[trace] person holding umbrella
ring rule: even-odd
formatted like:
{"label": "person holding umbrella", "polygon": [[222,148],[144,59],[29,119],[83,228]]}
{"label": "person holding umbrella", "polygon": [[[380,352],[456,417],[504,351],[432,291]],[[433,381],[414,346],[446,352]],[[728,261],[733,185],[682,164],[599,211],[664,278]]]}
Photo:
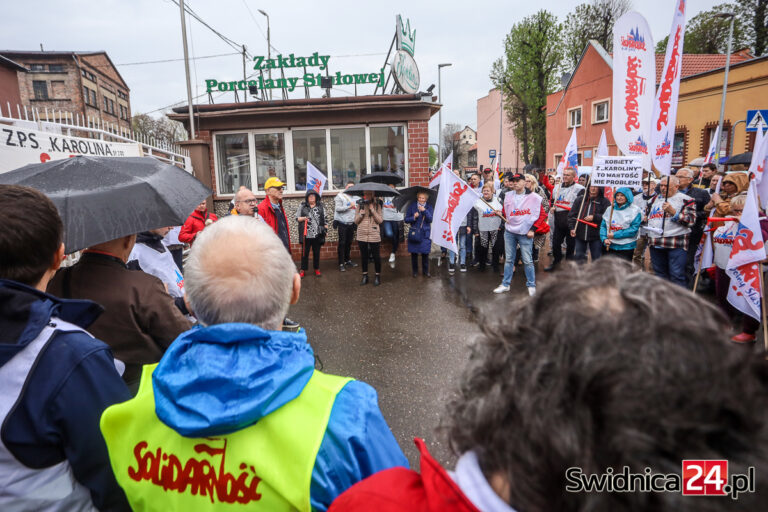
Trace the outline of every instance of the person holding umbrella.
{"label": "person holding umbrella", "polygon": [[296,217],[299,224],[299,237],[302,244],[302,252],[300,276],[303,278],[308,268],[308,259],[310,247],[313,254],[313,267],[316,277],[321,277],[320,266],[320,249],[325,241],[325,236],[327,228],[326,223],[324,209],[319,193],[314,190],[309,190],[306,195],[305,201],[301,203],[297,211]]}
{"label": "person holding umbrella", "polygon": [[427,192],[419,192],[417,195],[417,201],[410,204],[406,212],[405,222],[411,225],[408,235],[408,250],[411,256],[413,278],[418,276],[418,258],[421,254],[422,266],[422,274],[426,277],[431,277],[429,270],[429,255],[431,248],[431,241],[430,236],[433,211],[432,206],[427,203],[429,196]]}
{"label": "person holding umbrella", "polygon": [[380,246],[381,239],[380,226],[383,221],[382,211],[383,207],[382,201],[377,199],[373,190],[363,190],[363,199],[358,202],[354,221],[357,226],[357,240],[359,245],[361,256],[362,275],[361,286],[369,283],[368,274],[369,258],[372,254],[375,270],[374,287],[381,284],[380,277],[381,269]]}

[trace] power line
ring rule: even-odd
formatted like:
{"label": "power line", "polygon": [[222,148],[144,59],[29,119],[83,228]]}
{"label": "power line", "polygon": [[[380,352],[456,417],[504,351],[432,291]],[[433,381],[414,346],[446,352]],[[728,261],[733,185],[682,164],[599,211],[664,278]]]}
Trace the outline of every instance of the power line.
{"label": "power line", "polygon": [[269,45],[274,51],[278,53],[282,53],[273,45],[271,43],[268,39],[262,28],[258,22],[257,19],[246,2],[246,0],[242,0],[243,3],[260,32],[263,38],[267,41]]}
{"label": "power line", "polygon": [[[121,63],[115,65],[117,66],[127,66],[140,65],[153,64],[175,62],[183,61],[183,58],[178,58],[174,59],[168,59],[149,61],[132,62],[128,63]],[[233,52],[231,53],[227,53],[212,55],[203,56],[190,58],[189,60],[198,60],[228,56],[236,55],[240,55],[242,52]],[[109,63],[104,65],[99,65],[94,67],[110,67]]]}
{"label": "power line", "polygon": [[[204,26],[210,30],[231,47],[236,50],[240,53],[243,45],[237,43],[212,27],[199,16],[189,5],[185,3],[184,9],[187,13]],[[171,0],[175,5],[179,6],[178,0]]]}

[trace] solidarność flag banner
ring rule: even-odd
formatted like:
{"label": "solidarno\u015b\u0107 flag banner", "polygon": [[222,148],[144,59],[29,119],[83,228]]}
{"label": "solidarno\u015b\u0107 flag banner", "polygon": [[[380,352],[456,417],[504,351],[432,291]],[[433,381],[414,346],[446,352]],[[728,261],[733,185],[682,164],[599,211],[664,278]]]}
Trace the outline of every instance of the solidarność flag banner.
{"label": "solidarno\u015b\u0107 flag banner", "polygon": [[669,175],[671,171],[672,145],[674,140],[676,119],[682,64],[686,18],[685,13],[686,0],[677,0],[670,35],[668,40],[665,58],[664,70],[660,79],[660,84],[655,98],[651,129],[651,152],[653,164],[659,172],[665,175]]}
{"label": "solidarno\u015b\u0107 flag banner", "polygon": [[642,164],[644,169],[651,171],[651,156],[648,148],[651,132],[656,79],[655,52],[651,31],[645,18],[637,12],[631,11],[621,16],[614,25],[613,38],[613,85],[612,126],[613,137],[618,147],[624,155],[642,157]]}
{"label": "solidarno\u015b\u0107 flag banner", "polygon": [[431,228],[430,238],[435,244],[457,253],[458,249],[456,241],[456,235],[461,224],[480,196],[464,181],[452,172],[448,171],[442,173],[440,177],[440,186],[435,206]]}
{"label": "solidarno\u015b\u0107 flag banner", "polygon": [[576,129],[574,126],[572,133],[561,160],[558,166],[557,171],[558,176],[562,177],[563,171],[567,169],[573,169],[578,176],[578,147],[576,133]]}
{"label": "solidarno\u015b\u0107 flag banner", "polygon": [[327,178],[323,175],[321,171],[308,161],[307,164],[307,184],[306,191],[315,190],[321,197],[326,185]]}
{"label": "solidarno\u015b\u0107 flag banner", "polygon": [[715,131],[714,135],[710,143],[710,146],[706,157],[702,165],[719,161],[719,156],[716,157],[718,151],[718,147],[720,143],[720,127],[718,126]]}

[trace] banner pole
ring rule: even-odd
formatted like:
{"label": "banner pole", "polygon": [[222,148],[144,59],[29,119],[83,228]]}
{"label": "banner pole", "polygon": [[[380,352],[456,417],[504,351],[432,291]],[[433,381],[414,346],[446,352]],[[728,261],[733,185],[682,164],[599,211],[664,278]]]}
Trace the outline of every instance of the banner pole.
{"label": "banner pole", "polygon": [[759,264],[759,273],[761,292],[761,304],[762,322],[764,341],[764,347],[767,353],[768,351],[768,325],[766,322],[766,309],[764,297],[765,291],[764,287],[763,264],[761,261]]}
{"label": "banner pole", "polygon": [[[616,202],[616,188],[612,187],[612,195],[613,201],[611,207],[611,212],[609,216],[609,222],[607,226],[608,230],[608,234],[609,233],[611,232],[612,218],[615,210]],[[606,252],[610,251],[610,247],[611,243],[606,246]]]}

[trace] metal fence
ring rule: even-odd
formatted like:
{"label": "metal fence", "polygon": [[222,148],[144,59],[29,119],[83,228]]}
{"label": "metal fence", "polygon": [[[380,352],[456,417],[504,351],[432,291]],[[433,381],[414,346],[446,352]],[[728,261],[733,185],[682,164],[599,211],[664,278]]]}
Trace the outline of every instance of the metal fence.
{"label": "metal fence", "polygon": [[62,110],[41,109],[24,106],[15,105],[15,110],[9,102],[4,106],[0,103],[0,122],[30,129],[55,133],[72,137],[82,137],[117,142],[136,143],[140,145],[143,154],[180,167],[191,173],[192,167],[188,150],[176,144],[171,144],[103,120],[99,118],[86,116]]}

